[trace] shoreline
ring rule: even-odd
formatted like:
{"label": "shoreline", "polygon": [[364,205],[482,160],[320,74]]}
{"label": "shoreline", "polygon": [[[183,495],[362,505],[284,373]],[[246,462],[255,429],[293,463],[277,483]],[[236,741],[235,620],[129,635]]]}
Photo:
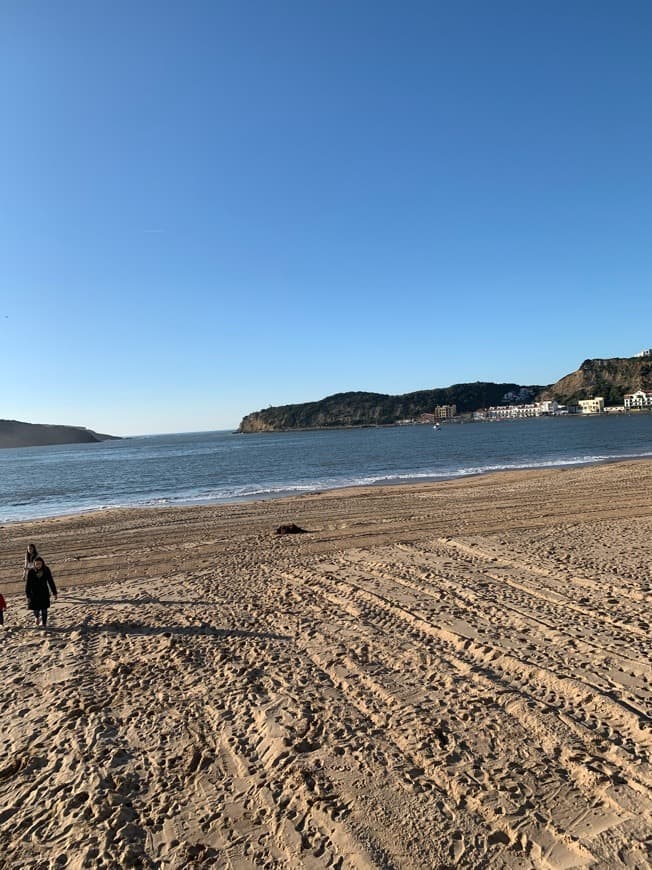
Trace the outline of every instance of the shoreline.
{"label": "shoreline", "polygon": [[346,490],[355,489],[409,486],[461,481],[497,474],[507,474],[517,471],[531,472],[546,471],[561,471],[565,469],[592,467],[606,464],[651,461],[652,455],[640,455],[592,460],[562,461],[541,465],[524,464],[505,468],[474,471],[438,476],[424,474],[420,476],[406,476],[394,480],[383,478],[377,481],[358,483],[345,483],[340,485],[307,487],[301,492],[281,489],[277,492],[227,497],[203,500],[197,499],[175,499],[168,504],[135,502],[118,505],[95,506],[86,508],[72,508],[68,511],[57,513],[36,515],[26,518],[5,518],[0,521],[0,527],[65,518],[71,518],[124,510],[160,510],[182,508],[204,508],[289,499],[330,492],[340,492]]}
{"label": "shoreline", "polygon": [[[108,572],[100,569],[97,581],[79,578],[95,560],[87,551],[100,552],[106,546],[103,537],[115,528],[135,529],[120,545],[132,568],[143,563],[152,549],[147,539],[147,529],[156,537],[162,528],[170,528],[177,534],[193,534],[193,546],[201,549],[204,545],[195,530],[213,526],[220,530],[220,542],[227,540],[231,522],[235,523],[235,534],[240,534],[244,525],[257,524],[269,535],[277,527],[290,521],[304,527],[307,521],[301,517],[317,515],[319,524],[324,522],[323,514],[332,509],[336,517],[347,516],[351,505],[360,504],[371,539],[376,540],[394,524],[400,529],[410,518],[414,500],[436,508],[436,519],[440,521],[439,499],[451,499],[463,516],[462,528],[477,525],[466,516],[465,500],[485,491],[522,489],[519,499],[527,506],[531,490],[554,491],[555,480],[571,487],[579,480],[628,478],[637,483],[637,469],[643,469],[643,477],[652,481],[652,462],[648,457],[578,465],[496,471],[441,480],[347,486],[284,496],[208,504],[112,507],[50,517],[21,520],[0,525],[0,589],[22,590],[22,581],[16,581],[15,552],[22,553],[30,540],[42,541],[53,535],[59,543],[54,550],[42,550],[47,561],[62,564],[73,582],[104,582]],[[567,493],[563,488],[548,505],[548,513],[561,512]],[[603,503],[605,512],[609,514],[611,503],[617,511],[628,494],[615,491],[610,502]],[[388,521],[366,517],[368,503],[377,511],[388,510]],[[125,566],[112,565],[111,580],[129,576]],[[407,537],[420,535],[424,524],[422,519],[402,534]],[[517,517],[517,525],[528,525],[528,511]],[[144,551],[139,555],[132,537]],[[487,527],[480,522],[479,532]],[[346,533],[340,536],[348,543]]]}
{"label": "shoreline", "polygon": [[[649,617],[652,607],[652,462],[632,460],[569,468],[503,472],[441,482],[362,487],[229,505],[120,509],[0,527],[0,588],[9,605],[0,644],[7,671],[0,722],[4,740],[0,771],[0,850],[9,867],[269,867],[450,868],[647,867],[652,816],[652,654]],[[35,628],[23,599],[22,560],[25,544],[33,539],[51,567],[59,590],[46,630]],[[279,525],[295,522],[307,533],[277,536]]]}

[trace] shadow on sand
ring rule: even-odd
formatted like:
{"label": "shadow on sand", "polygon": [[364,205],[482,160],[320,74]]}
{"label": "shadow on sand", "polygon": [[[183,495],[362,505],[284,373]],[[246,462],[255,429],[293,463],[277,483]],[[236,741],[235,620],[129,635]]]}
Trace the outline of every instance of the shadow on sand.
{"label": "shadow on sand", "polygon": [[75,634],[109,634],[125,636],[194,637],[204,636],[218,638],[253,638],[271,640],[287,641],[291,640],[291,636],[265,632],[249,631],[241,629],[216,628],[207,625],[197,626],[161,626],[157,627],[131,622],[112,621],[104,623],[94,623],[86,621],[80,625],[63,627],[49,624],[47,629],[21,626],[12,627],[14,631],[37,632],[52,638]]}
{"label": "shadow on sand", "polygon": [[146,596],[132,599],[128,598],[112,599],[111,598],[101,599],[85,598],[81,596],[74,595],[67,595],[59,600],[62,602],[68,602],[76,604],[95,606],[124,605],[146,605],[150,604],[180,606],[188,606],[192,605],[206,607],[206,601],[201,599],[193,600],[183,600],[161,599],[151,596]]}

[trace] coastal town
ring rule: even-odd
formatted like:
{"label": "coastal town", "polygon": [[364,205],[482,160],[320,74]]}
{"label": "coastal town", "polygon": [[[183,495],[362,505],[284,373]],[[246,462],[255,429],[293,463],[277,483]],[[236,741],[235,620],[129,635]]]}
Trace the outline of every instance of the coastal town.
{"label": "coastal town", "polygon": [[[402,420],[402,424],[415,422],[436,425],[446,421],[458,421],[464,418],[476,421],[487,421],[541,417],[546,416],[613,414],[652,411],[652,390],[639,389],[624,395],[622,404],[606,405],[603,396],[589,397],[572,404],[562,404],[555,400],[527,401],[528,391],[524,389],[519,392],[510,392],[505,394],[502,404],[476,410],[469,414],[460,415],[455,404],[437,405],[431,413],[424,413],[416,420]],[[639,352],[636,356],[652,358],[652,347]]]}
{"label": "coastal town", "polygon": [[619,414],[647,409],[652,409],[652,391],[646,390],[639,390],[633,393],[626,394],[622,405],[606,405],[603,397],[594,397],[581,400],[572,405],[565,405],[553,400],[513,405],[506,405],[494,406],[487,409],[474,412],[472,417],[477,420],[490,419],[498,419],[521,418],[545,416],[557,416],[571,414],[592,415],[605,413],[610,414]]}
{"label": "coastal town", "polygon": [[[477,421],[530,418],[546,416],[560,416],[572,414],[588,415],[605,414],[618,414],[652,410],[652,390],[639,390],[633,393],[625,394],[623,405],[605,405],[604,397],[597,397],[580,400],[574,405],[563,405],[554,400],[535,402],[508,404],[519,397],[508,394],[504,398],[506,403],[475,411],[470,415],[463,415]],[[430,413],[421,414],[418,423],[432,424],[457,420],[460,416],[455,405],[439,405]],[[403,423],[415,421],[400,421]]]}

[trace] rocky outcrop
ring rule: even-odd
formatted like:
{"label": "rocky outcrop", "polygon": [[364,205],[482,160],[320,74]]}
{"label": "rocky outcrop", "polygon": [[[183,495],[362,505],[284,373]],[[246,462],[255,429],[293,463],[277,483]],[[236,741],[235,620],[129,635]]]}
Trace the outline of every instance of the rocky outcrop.
{"label": "rocky outcrop", "polygon": [[625,394],[641,389],[652,390],[652,357],[586,359],[577,371],[564,377],[552,386],[522,386],[515,384],[480,382],[458,384],[445,388],[421,391],[395,396],[364,392],[339,393],[315,402],[272,407],[249,414],[242,419],[238,432],[249,433],[298,429],[390,425],[404,419],[417,419],[421,414],[432,412],[436,405],[456,405],[459,413],[467,413],[494,405],[523,403],[544,399],[555,399],[562,404],[573,405],[580,399],[602,396],[607,405],[621,405]]}
{"label": "rocky outcrop", "polygon": [[521,401],[531,400],[543,389],[540,385],[524,387],[513,383],[474,382],[395,396],[364,392],[339,393],[315,402],[272,407],[247,415],[240,424],[239,431],[245,433],[302,429],[390,425],[404,419],[414,419],[425,413],[431,413],[437,405],[456,405],[459,414],[508,401],[508,396],[519,396]]}
{"label": "rocky outcrop", "polygon": [[559,402],[572,405],[581,399],[602,396],[606,405],[622,405],[625,394],[634,392],[640,389],[652,391],[652,358],[646,357],[627,358],[586,359],[578,370],[562,378],[543,392],[541,397],[545,399],[555,399]]}
{"label": "rocky outcrop", "polygon": [[58,425],[34,424],[12,420],[0,420],[0,448],[9,448],[54,445],[58,444],[91,443],[115,438],[116,436],[101,434],[82,427]]}

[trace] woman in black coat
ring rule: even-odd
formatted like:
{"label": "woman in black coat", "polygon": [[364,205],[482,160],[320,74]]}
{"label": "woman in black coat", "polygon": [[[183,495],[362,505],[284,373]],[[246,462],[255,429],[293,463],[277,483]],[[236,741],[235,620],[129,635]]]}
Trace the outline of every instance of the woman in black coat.
{"label": "woman in black coat", "polygon": [[37,625],[47,626],[47,612],[50,605],[50,590],[57,599],[57,590],[50,570],[44,563],[42,557],[36,556],[33,567],[28,571],[25,590],[28,603],[28,608],[34,611]]}

